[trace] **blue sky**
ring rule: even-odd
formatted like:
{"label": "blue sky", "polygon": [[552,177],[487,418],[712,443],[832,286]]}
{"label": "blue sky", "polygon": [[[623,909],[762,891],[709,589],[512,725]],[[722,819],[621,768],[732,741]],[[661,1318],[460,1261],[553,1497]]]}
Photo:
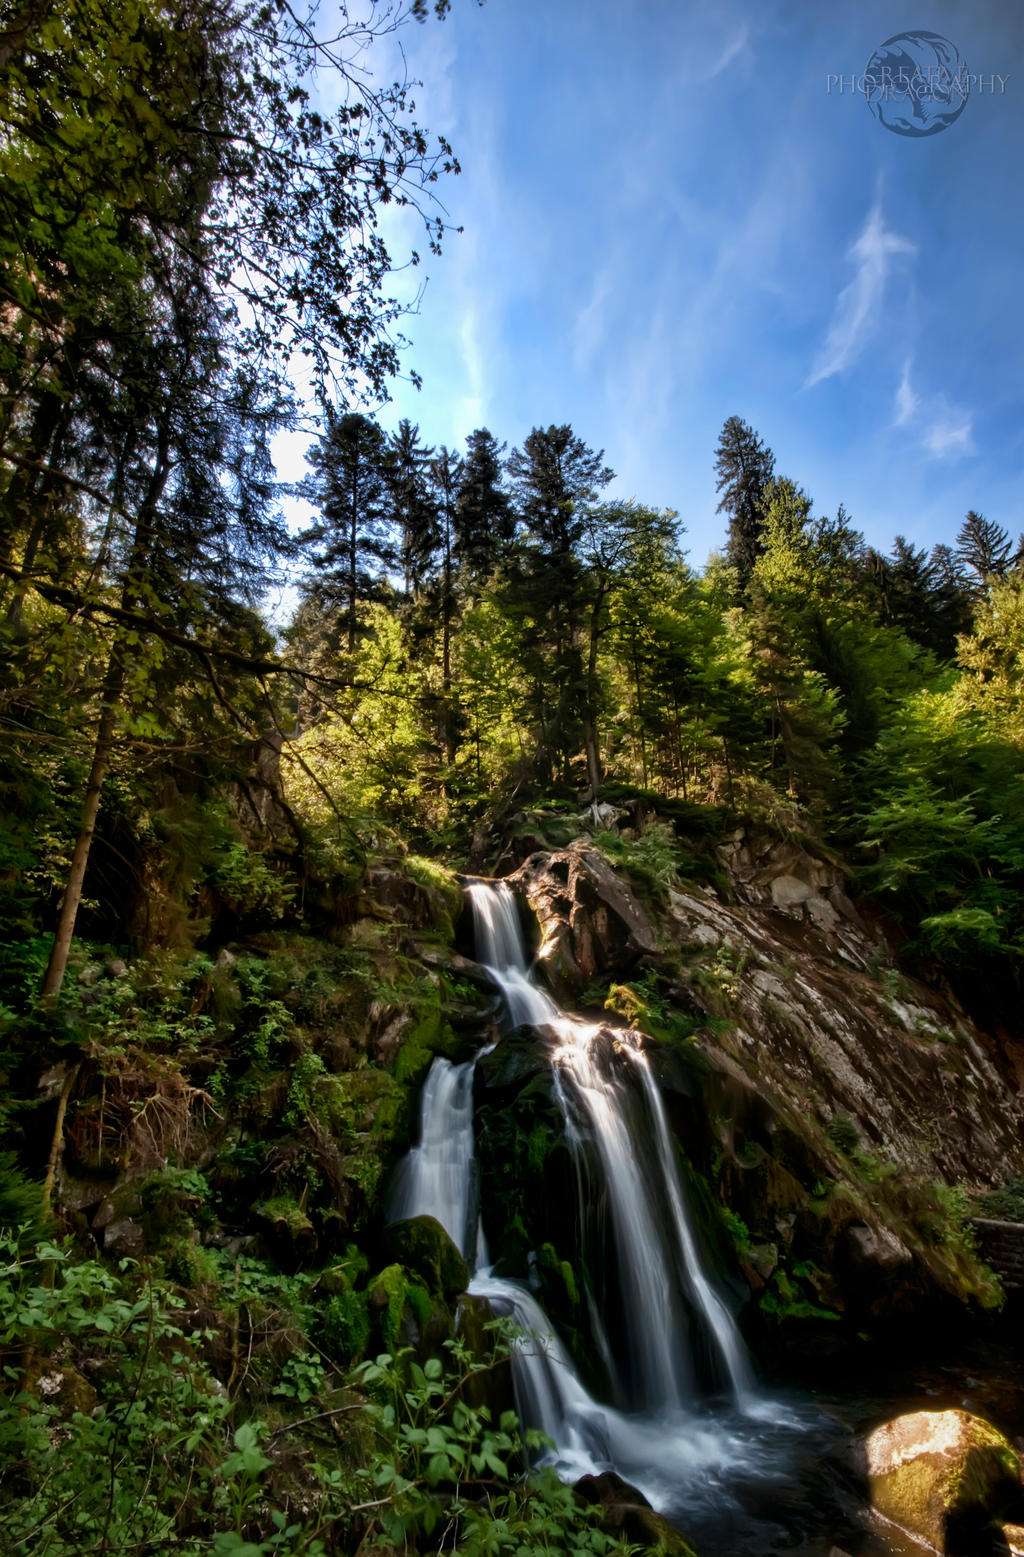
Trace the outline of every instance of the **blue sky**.
{"label": "blue sky", "polygon": [[[872,543],[887,548],[898,531],[920,546],[951,538],[972,506],[1016,534],[1024,525],[1024,420],[1021,401],[1024,118],[1024,9],[1013,0],[812,3],[802,0],[486,0],[455,0],[449,20],[406,29],[403,38],[422,122],[452,139],[465,171],[442,191],[451,218],[465,228],[430,265],[421,311],[405,325],[423,390],[398,382],[384,425],[409,415],[429,442],[456,444],[480,424],[515,445],[536,425],[567,422],[619,473],[610,493],[678,509],[695,565],[722,542],[713,464],[719,428],[732,413],[747,419],[775,451],[778,469],[806,487],[821,513],[843,504]],[[847,83],[886,38],[913,27],[947,36],[986,87],[943,134],[915,140],[885,130]],[[400,251],[404,235],[398,221],[387,233]],[[848,78],[840,96],[829,75]]]}

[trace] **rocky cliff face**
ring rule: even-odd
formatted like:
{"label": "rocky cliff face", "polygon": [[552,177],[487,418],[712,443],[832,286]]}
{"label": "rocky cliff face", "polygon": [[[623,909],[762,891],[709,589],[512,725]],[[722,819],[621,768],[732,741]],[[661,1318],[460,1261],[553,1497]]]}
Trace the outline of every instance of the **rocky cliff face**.
{"label": "rocky cliff face", "polygon": [[[861,919],[836,864],[796,844],[738,829],[718,846],[717,887],[695,881],[644,893],[585,839],[530,856],[507,879],[541,923],[539,957],[550,983],[570,1003],[596,1005],[651,1035],[655,1059],[700,1194],[709,1208],[720,1200],[756,1325],[774,1327],[796,1321],[864,1323],[914,1311],[943,1292],[990,1302],[996,1291],[973,1251],[964,1220],[971,1192],[1024,1174],[1022,1055],[1010,1040],[981,1031],[950,999],[901,974],[882,932]],[[535,1073],[526,1065],[520,1105],[504,1083],[503,1104],[529,1134],[537,1091]]]}

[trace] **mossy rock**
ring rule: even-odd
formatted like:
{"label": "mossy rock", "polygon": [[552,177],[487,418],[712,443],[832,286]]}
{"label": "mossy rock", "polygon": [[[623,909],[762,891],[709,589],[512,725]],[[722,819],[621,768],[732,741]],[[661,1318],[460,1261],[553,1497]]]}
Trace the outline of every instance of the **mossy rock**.
{"label": "mossy rock", "polygon": [[318,1238],[312,1221],[297,1201],[286,1195],[277,1195],[253,1208],[256,1215],[268,1230],[270,1240],[280,1260],[291,1267],[308,1261],[318,1250]]}
{"label": "mossy rock", "polygon": [[400,1264],[392,1263],[369,1282],[367,1289],[367,1304],[373,1333],[377,1335],[384,1350],[393,1356],[409,1347],[420,1357],[444,1355],[444,1345],[454,1336],[454,1319],[446,1304],[433,1295]]}
{"label": "mossy rock", "polygon": [[652,1508],[642,1493],[614,1472],[604,1472],[598,1475],[585,1475],[574,1484],[574,1491],[579,1502],[585,1505],[599,1507],[601,1511],[601,1528],[609,1535],[626,1541],[657,1557],[696,1557],[694,1550],[683,1534]]}
{"label": "mossy rock", "polygon": [[419,1215],[391,1224],[386,1230],[383,1241],[384,1257],[403,1266],[420,1278],[429,1292],[449,1301],[464,1292],[469,1284],[471,1272],[468,1265],[447,1232],[436,1218],[428,1215]]}
{"label": "mossy rock", "polygon": [[873,1507],[885,1518],[927,1543],[941,1554],[978,1549],[970,1540],[978,1540],[998,1515],[1014,1511],[1021,1499],[1019,1458],[1008,1440],[986,1421],[961,1410],[910,1413],[878,1427],[866,1440],[867,1474]]}

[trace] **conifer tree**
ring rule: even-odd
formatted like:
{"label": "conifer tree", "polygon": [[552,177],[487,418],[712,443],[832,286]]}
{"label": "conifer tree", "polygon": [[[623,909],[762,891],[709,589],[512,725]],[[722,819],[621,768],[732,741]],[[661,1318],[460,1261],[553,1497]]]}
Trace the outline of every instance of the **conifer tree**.
{"label": "conifer tree", "polygon": [[347,655],[354,655],[359,634],[359,603],[379,597],[397,560],[389,480],[391,467],[387,439],[377,423],[361,413],[329,414],[325,433],[306,455],[314,473],[302,486],[303,494],[319,507],[322,519],[299,539],[312,549],[311,560],[316,571],[305,580],[303,595],[320,613],[336,618],[338,627],[329,631],[335,642],[343,637]]}
{"label": "conifer tree", "polygon": [[427,469],[433,488],[440,558],[440,567],[436,585],[441,622],[442,701],[443,737],[448,763],[455,762],[457,742],[457,713],[453,703],[452,678],[452,631],[456,608],[454,561],[455,553],[457,505],[463,471],[463,463],[457,455],[442,444]]}
{"label": "conifer tree", "polygon": [[474,587],[489,576],[504,560],[515,530],[515,520],[510,499],[502,484],[502,455],[505,449],[486,428],[479,428],[469,435],[459,483],[454,518],[454,556]]}
{"label": "conifer tree", "polygon": [[765,490],[774,475],[775,455],[747,423],[733,415],[723,425],[716,451],[717,491],[722,494],[717,511],[729,515],[729,531],[726,547],[727,560],[736,569],[741,590],[745,589],[761,550],[765,508]]}
{"label": "conifer tree", "polygon": [[429,467],[435,451],[419,442],[419,429],[405,417],[388,440],[389,458],[387,468],[387,478],[393,506],[393,518],[397,534],[397,547],[406,595],[417,597],[422,591],[440,540],[437,509],[430,486]]}
{"label": "conifer tree", "polygon": [[532,621],[531,643],[538,729],[537,759],[541,768],[557,753],[566,779],[569,775],[569,762],[584,734],[587,687],[581,640],[581,621],[584,604],[583,571],[579,550],[587,530],[587,508],[615,475],[603,462],[603,451],[593,452],[567,425],[532,429],[521,449],[514,449],[506,461],[517,512],[525,532],[523,574],[516,587],[521,591],[520,608],[525,608]]}
{"label": "conifer tree", "polygon": [[1009,534],[1001,526],[970,509],[957,535],[956,558],[976,576],[976,582],[972,584],[973,593],[979,594],[990,577],[1002,577],[1010,564],[1012,544]]}

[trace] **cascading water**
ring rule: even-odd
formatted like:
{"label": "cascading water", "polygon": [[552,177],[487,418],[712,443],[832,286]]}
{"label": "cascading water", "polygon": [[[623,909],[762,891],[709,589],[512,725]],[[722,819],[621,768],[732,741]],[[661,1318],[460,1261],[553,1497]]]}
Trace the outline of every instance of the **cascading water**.
{"label": "cascading water", "polygon": [[392,1193],[391,1220],[430,1214],[438,1220],[462,1253],[468,1257],[475,1247],[475,1192],[473,1118],[473,1076],[475,1062],[456,1065],[441,1057],[434,1060],[425,1082],[421,1105],[421,1140],[401,1164]]}
{"label": "cascading water", "polygon": [[[489,1270],[476,1205],[472,1099],[474,1062],[459,1066],[435,1059],[423,1092],[421,1139],[400,1170],[392,1203],[393,1218],[430,1213],[442,1223],[467,1258],[478,1256],[470,1291],[488,1299],[495,1312],[512,1318],[522,1335],[512,1354],[519,1417],[553,1439],[553,1460],[566,1476],[613,1468],[634,1481],[659,1508],[677,1505],[681,1486],[700,1481],[700,1496],[722,1498],[719,1471],[740,1456],[751,1469],[759,1456],[741,1420],[787,1417],[756,1394],[743,1345],[730,1314],[704,1268],[689,1216],[662,1100],[645,1053],[633,1036],[586,1023],[564,1012],[529,975],[514,897],[502,884],[475,882],[466,887],[473,909],[478,959],[500,989],[506,1009],[504,1030],[524,1024],[549,1029],[555,1089],[577,1168],[581,1228],[593,1214],[588,1186],[598,1185],[609,1225],[602,1230],[616,1291],[614,1337],[597,1303],[594,1332],[610,1378],[616,1405],[604,1405],[589,1394],[534,1295],[520,1282],[496,1276]],[[702,1408],[693,1360],[697,1333],[710,1357],[713,1381],[730,1402],[724,1418],[712,1420]]]}

